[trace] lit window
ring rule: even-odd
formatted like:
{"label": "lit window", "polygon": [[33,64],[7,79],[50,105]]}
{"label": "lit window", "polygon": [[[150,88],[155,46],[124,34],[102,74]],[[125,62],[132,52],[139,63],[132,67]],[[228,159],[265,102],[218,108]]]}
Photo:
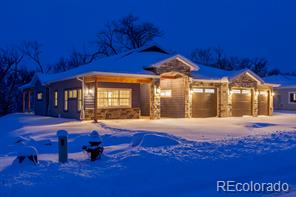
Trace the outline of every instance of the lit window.
{"label": "lit window", "polygon": [[231,93],[234,94],[240,94],[241,92],[241,90],[235,89],[231,90]]}
{"label": "lit window", "polygon": [[68,94],[69,98],[77,98],[77,90],[75,89],[71,90],[69,90],[69,94],[68,92],[69,96]]}
{"label": "lit window", "polygon": [[37,95],[37,100],[42,100],[43,98],[43,93],[42,92],[38,92]]}
{"label": "lit window", "polygon": [[215,94],[213,93],[215,93],[215,89],[205,89],[205,93]]}
{"label": "lit window", "polygon": [[290,103],[296,103],[296,92],[290,92],[289,95],[289,99]]}
{"label": "lit window", "polygon": [[251,90],[242,90],[242,94],[251,94]]}
{"label": "lit window", "polygon": [[129,89],[102,89],[98,88],[97,96],[97,100],[98,108],[106,108],[125,107],[131,107],[131,90]]}
{"label": "lit window", "polygon": [[54,107],[57,107],[58,105],[58,91],[54,91]]}
{"label": "lit window", "polygon": [[161,90],[160,95],[162,97],[171,97],[172,95],[172,91],[170,90]]}
{"label": "lit window", "polygon": [[192,92],[197,93],[203,93],[203,89],[199,88],[194,88],[193,87]]}
{"label": "lit window", "polygon": [[78,97],[77,102],[77,110],[80,111],[81,111],[82,105],[82,91],[83,90],[79,89],[77,91],[77,99]]}
{"label": "lit window", "polygon": [[66,89],[64,92],[64,111],[68,111],[68,92]]}

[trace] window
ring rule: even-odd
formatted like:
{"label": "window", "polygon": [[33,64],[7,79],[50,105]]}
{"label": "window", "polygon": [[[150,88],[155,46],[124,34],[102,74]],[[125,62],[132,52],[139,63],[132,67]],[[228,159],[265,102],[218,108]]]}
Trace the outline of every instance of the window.
{"label": "window", "polygon": [[290,92],[289,95],[289,103],[291,103],[296,104],[296,92]]}
{"label": "window", "polygon": [[268,96],[268,92],[266,91],[259,91],[259,95]]}
{"label": "window", "polygon": [[64,93],[64,111],[68,111],[68,90],[65,90]]}
{"label": "window", "polygon": [[80,111],[81,111],[82,105],[82,91],[83,90],[79,89],[77,91],[77,99],[78,97],[77,102],[77,110]]}
{"label": "window", "polygon": [[170,90],[161,90],[160,92],[160,96],[163,97],[171,97],[172,95],[172,91]]}
{"label": "window", "polygon": [[215,93],[215,89],[205,89],[205,93],[214,94]]}
{"label": "window", "polygon": [[54,107],[57,107],[58,105],[58,91],[54,91]]}
{"label": "window", "polygon": [[42,100],[43,98],[43,93],[42,92],[38,92],[37,95],[37,100]]}
{"label": "window", "polygon": [[131,90],[129,89],[102,89],[98,88],[97,96],[97,100],[98,108],[103,108],[122,107],[131,107]]}
{"label": "window", "polygon": [[71,89],[73,90],[67,90],[69,91],[68,96],[70,98],[77,98],[77,90],[75,89]]}
{"label": "window", "polygon": [[199,88],[194,88],[193,87],[192,92],[197,93],[203,93],[203,89]]}

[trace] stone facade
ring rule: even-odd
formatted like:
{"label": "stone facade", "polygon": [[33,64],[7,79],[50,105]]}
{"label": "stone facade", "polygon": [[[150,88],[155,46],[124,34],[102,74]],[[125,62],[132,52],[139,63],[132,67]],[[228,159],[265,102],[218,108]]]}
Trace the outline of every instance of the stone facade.
{"label": "stone facade", "polygon": [[153,71],[154,73],[159,75],[164,73],[173,72],[178,72],[189,76],[190,74],[190,68],[186,65],[177,59],[173,59],[163,64],[158,67],[154,68]]}
{"label": "stone facade", "polygon": [[229,88],[235,87],[252,88],[258,89],[257,88],[257,86],[258,82],[247,74],[243,74],[245,75],[242,75],[232,81],[229,86],[231,87]]}
{"label": "stone facade", "polygon": [[191,88],[191,77],[190,79],[187,75],[185,78],[184,76],[184,88],[185,94],[184,94],[185,110],[185,118],[191,118],[192,116],[192,96],[190,86]]}
{"label": "stone facade", "polygon": [[151,86],[150,89],[150,119],[160,119],[160,80],[158,79],[153,79],[153,80],[150,85]]}
{"label": "stone facade", "polygon": [[[96,118],[97,120],[114,119],[139,119],[140,117],[140,108],[113,108],[115,109],[110,108],[108,109],[97,109],[97,113]],[[85,112],[85,119],[88,120],[95,119],[94,114],[94,109],[86,109]]]}

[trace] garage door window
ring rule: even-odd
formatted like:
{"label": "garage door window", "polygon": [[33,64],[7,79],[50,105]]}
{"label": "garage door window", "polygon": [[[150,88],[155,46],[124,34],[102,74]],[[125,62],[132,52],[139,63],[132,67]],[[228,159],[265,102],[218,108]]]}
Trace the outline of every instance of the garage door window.
{"label": "garage door window", "polygon": [[290,92],[289,95],[289,102],[295,104],[296,104],[296,92]]}
{"label": "garage door window", "polygon": [[241,94],[241,90],[235,90],[235,89],[230,92],[233,94]]}
{"label": "garage door window", "polygon": [[268,96],[268,92],[266,91],[261,91],[260,90],[259,95],[265,96]]}
{"label": "garage door window", "polygon": [[251,91],[249,90],[242,90],[242,94],[251,94]]}
{"label": "garage door window", "polygon": [[194,88],[193,87],[192,92],[197,93],[203,93],[203,89],[199,88]]}
{"label": "garage door window", "polygon": [[205,93],[215,94],[213,93],[215,93],[215,89],[205,89]]}
{"label": "garage door window", "polygon": [[172,95],[172,91],[170,90],[161,90],[160,95],[162,97],[171,97]]}

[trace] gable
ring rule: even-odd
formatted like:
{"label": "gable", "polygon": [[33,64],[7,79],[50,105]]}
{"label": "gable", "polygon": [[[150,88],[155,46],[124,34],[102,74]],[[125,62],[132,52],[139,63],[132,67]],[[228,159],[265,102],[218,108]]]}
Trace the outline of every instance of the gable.
{"label": "gable", "polygon": [[199,67],[189,60],[179,55],[178,55],[171,57],[155,64],[151,66],[146,68],[146,70],[149,70],[154,72],[154,73],[159,75],[163,73],[170,72],[178,72],[186,75],[190,75],[191,71],[200,69],[199,68]]}
{"label": "gable", "polygon": [[230,86],[235,87],[257,87],[257,85],[261,82],[258,80],[250,74],[247,72],[245,73],[240,75],[231,80]]}

